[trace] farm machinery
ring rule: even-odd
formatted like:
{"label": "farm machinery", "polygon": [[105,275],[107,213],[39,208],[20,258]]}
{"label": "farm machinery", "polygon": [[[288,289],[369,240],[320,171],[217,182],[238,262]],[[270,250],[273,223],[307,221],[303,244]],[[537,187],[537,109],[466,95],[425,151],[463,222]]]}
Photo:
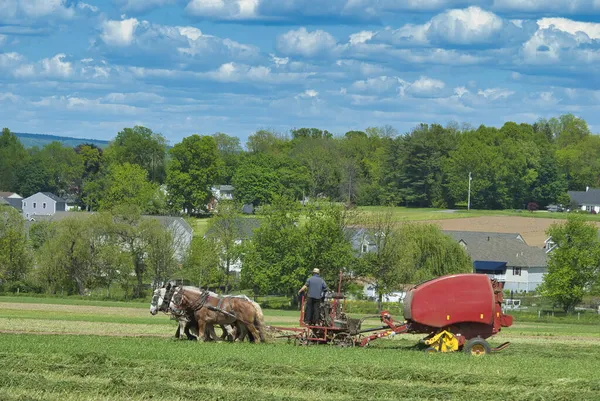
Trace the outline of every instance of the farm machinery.
{"label": "farm machinery", "polygon": [[[396,322],[388,311],[382,311],[379,315],[362,317],[361,319],[351,318],[345,313],[346,298],[341,292],[341,274],[337,293],[328,293],[321,305],[319,324],[313,325],[304,324],[304,298],[302,304],[299,328],[284,328],[296,333],[289,336],[297,345],[330,344],[345,347],[356,346],[365,347],[375,340],[400,334],[423,334],[427,336],[419,343],[428,352],[450,352],[462,350],[473,355],[483,355],[501,350],[509,346],[508,342],[494,348],[485,340],[498,333],[502,327],[512,326],[512,316],[506,315],[502,312],[503,292],[503,284],[482,274],[458,274],[445,276],[424,282],[413,287],[408,291],[404,300],[404,322]],[[362,324],[366,319],[374,317],[380,318],[381,326],[362,329]]]}

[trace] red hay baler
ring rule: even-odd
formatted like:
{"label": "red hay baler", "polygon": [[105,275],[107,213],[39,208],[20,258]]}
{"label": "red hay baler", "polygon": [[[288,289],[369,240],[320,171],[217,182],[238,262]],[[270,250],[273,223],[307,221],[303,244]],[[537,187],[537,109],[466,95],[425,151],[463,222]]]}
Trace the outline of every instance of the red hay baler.
{"label": "red hay baler", "polygon": [[492,349],[485,339],[498,333],[502,327],[512,326],[512,316],[506,315],[502,312],[503,292],[503,284],[482,274],[456,274],[437,278],[417,285],[409,290],[404,301],[404,316],[406,320],[403,324],[395,324],[390,314],[386,311],[381,313],[381,319],[391,332],[379,332],[361,340],[361,347],[373,340],[394,333],[409,333],[428,334],[421,342],[428,346],[427,351],[450,352],[460,350],[477,355],[503,350],[508,346],[508,342]]}

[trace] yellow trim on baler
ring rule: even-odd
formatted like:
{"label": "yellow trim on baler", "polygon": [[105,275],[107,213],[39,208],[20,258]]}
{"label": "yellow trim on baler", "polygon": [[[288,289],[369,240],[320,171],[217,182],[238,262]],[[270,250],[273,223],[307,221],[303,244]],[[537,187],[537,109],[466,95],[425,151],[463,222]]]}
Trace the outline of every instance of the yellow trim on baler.
{"label": "yellow trim on baler", "polygon": [[457,351],[459,346],[457,338],[449,331],[444,330],[429,339],[423,342],[427,345],[431,345],[435,349],[440,352],[450,352]]}

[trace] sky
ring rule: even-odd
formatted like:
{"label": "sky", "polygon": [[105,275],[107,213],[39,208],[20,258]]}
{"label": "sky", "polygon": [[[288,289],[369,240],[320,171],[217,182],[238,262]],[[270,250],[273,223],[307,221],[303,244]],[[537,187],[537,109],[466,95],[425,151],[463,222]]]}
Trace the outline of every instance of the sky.
{"label": "sky", "polygon": [[593,132],[600,132],[600,0],[108,0],[0,0],[0,124],[14,131],[111,140],[121,128],[142,125],[163,134],[172,145],[188,135],[222,132],[239,137],[243,142],[257,129],[270,129],[283,133],[298,127],[317,127],[341,135],[347,131],[388,124],[404,134],[419,123],[461,124],[501,126],[506,120],[527,123],[571,112],[587,120]]}

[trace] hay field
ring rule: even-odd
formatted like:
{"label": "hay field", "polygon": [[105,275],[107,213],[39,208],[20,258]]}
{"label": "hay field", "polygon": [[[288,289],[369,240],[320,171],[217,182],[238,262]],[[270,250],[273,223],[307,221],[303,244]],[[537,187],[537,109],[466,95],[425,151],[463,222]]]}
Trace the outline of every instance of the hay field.
{"label": "hay field", "polygon": [[[295,347],[282,340],[272,340],[267,344],[199,343],[173,339],[175,323],[163,314],[153,317],[142,307],[59,304],[32,303],[20,304],[14,298],[0,298],[0,398],[5,401],[78,400],[247,400],[382,400],[405,399],[483,400],[599,400],[600,393],[600,326],[553,323],[517,323],[492,340],[493,345],[509,340],[513,344],[501,353],[475,359],[461,353],[428,355],[412,348],[419,336],[397,336],[393,339],[382,339],[367,348],[337,348],[330,346]],[[265,311],[267,323],[285,326],[296,325],[298,316],[295,312]]]}

